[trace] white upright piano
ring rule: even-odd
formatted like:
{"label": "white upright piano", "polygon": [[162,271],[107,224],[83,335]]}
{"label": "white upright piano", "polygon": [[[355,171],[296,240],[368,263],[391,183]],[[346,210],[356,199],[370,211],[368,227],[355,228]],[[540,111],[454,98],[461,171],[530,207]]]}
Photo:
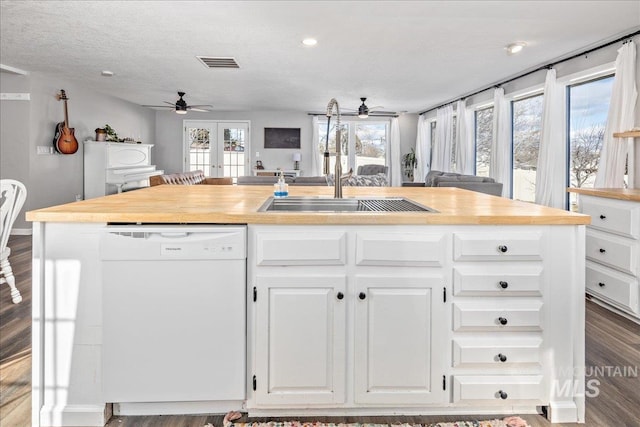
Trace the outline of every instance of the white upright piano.
{"label": "white upright piano", "polygon": [[163,170],[157,170],[155,165],[151,165],[151,149],[154,144],[118,143],[114,142],[84,141],[84,198],[88,199],[117,193],[143,187],[149,186],[149,177],[163,174]]}

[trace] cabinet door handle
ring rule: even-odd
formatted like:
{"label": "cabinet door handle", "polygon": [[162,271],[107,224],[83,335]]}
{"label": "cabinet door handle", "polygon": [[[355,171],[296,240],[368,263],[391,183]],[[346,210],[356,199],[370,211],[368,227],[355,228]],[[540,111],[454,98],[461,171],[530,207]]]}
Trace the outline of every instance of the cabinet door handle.
{"label": "cabinet door handle", "polygon": [[506,400],[508,397],[507,393],[501,390],[499,390],[498,393],[497,393],[500,398],[501,399]]}
{"label": "cabinet door handle", "polygon": [[500,281],[499,284],[502,289],[507,289],[508,287],[508,282],[504,281]]}
{"label": "cabinet door handle", "polygon": [[501,353],[500,352],[497,356],[498,360],[501,362],[506,362],[507,360],[507,356]]}
{"label": "cabinet door handle", "polygon": [[344,298],[344,294],[342,292],[338,292],[336,296],[338,300],[342,300]]}
{"label": "cabinet door handle", "polygon": [[501,325],[507,325],[508,321],[507,319],[503,317],[499,317],[498,320]]}
{"label": "cabinet door handle", "polygon": [[599,252],[604,254],[605,252],[606,254],[606,250],[604,248],[600,248],[599,251]]}
{"label": "cabinet door handle", "polygon": [[605,283],[601,282],[600,282],[597,284],[601,287],[605,287]]}
{"label": "cabinet door handle", "polygon": [[500,245],[499,247],[498,245],[498,250],[502,253],[506,253],[508,251],[508,247],[505,245]]}
{"label": "cabinet door handle", "polygon": [[364,292],[360,292],[358,296],[360,300],[364,300],[366,298],[366,294]]}
{"label": "cabinet door handle", "polygon": [[598,217],[602,220],[606,219],[606,216],[602,214]]}

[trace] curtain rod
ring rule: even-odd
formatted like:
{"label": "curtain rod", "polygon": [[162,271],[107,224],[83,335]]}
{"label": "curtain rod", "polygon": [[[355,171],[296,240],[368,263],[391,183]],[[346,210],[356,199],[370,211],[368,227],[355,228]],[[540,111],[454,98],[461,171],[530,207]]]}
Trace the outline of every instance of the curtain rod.
{"label": "curtain rod", "polygon": [[[381,117],[379,118],[390,117],[399,117],[399,115],[397,114],[377,114],[373,113],[375,114],[369,114],[368,118],[376,118]],[[314,112],[308,112],[307,114],[310,116],[322,116],[326,117],[326,113]],[[342,113],[341,111],[340,116],[357,117],[359,113],[352,112],[354,113]]]}
{"label": "curtain rod", "polygon": [[635,31],[624,36],[581,52],[570,56],[566,58],[552,62],[546,65],[540,66],[534,69],[507,79],[497,83],[494,83],[484,88],[439,105],[425,110],[419,113],[420,116],[428,112],[456,102],[460,100],[463,100],[474,96],[492,88],[496,88],[513,81],[545,69],[549,69],[556,65],[588,54],[595,51],[633,37],[640,34],[640,30]]}

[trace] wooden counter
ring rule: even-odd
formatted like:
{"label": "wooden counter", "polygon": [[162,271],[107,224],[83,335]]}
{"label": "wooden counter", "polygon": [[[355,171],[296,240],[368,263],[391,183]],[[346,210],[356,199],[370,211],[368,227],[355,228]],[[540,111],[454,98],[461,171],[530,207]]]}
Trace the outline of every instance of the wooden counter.
{"label": "wooden counter", "polygon": [[640,201],[640,189],[633,189],[611,188],[569,188],[568,191],[574,193],[601,197],[614,199],[634,201]]}
{"label": "wooden counter", "polygon": [[[283,212],[257,212],[272,192],[272,186],[234,186],[212,185],[180,186],[162,185],[124,193],[26,212],[26,220],[37,222],[85,222],[172,223],[313,224],[501,224],[588,224],[591,219],[587,216],[542,206],[455,188],[433,188],[343,187],[344,197],[365,196],[402,196],[437,210],[439,213],[410,212],[398,213],[381,212],[335,213]],[[289,186],[290,196],[333,196],[333,187],[301,187]]]}

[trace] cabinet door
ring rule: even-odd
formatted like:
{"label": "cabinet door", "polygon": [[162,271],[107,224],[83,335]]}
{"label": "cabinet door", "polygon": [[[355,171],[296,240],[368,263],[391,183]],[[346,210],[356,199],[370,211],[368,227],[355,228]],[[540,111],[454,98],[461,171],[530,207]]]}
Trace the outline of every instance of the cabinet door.
{"label": "cabinet door", "polygon": [[343,403],[345,398],[345,326],[346,301],[345,290],[346,278],[341,275],[260,276],[256,277],[257,297],[256,303],[255,398],[257,405],[285,405]]}
{"label": "cabinet door", "polygon": [[355,403],[403,404],[442,403],[447,400],[447,392],[443,390],[443,376],[445,372],[445,364],[449,357],[450,347],[447,343],[444,323],[446,318],[443,297],[444,278],[439,276],[416,277],[378,276],[356,276],[355,309]]}

